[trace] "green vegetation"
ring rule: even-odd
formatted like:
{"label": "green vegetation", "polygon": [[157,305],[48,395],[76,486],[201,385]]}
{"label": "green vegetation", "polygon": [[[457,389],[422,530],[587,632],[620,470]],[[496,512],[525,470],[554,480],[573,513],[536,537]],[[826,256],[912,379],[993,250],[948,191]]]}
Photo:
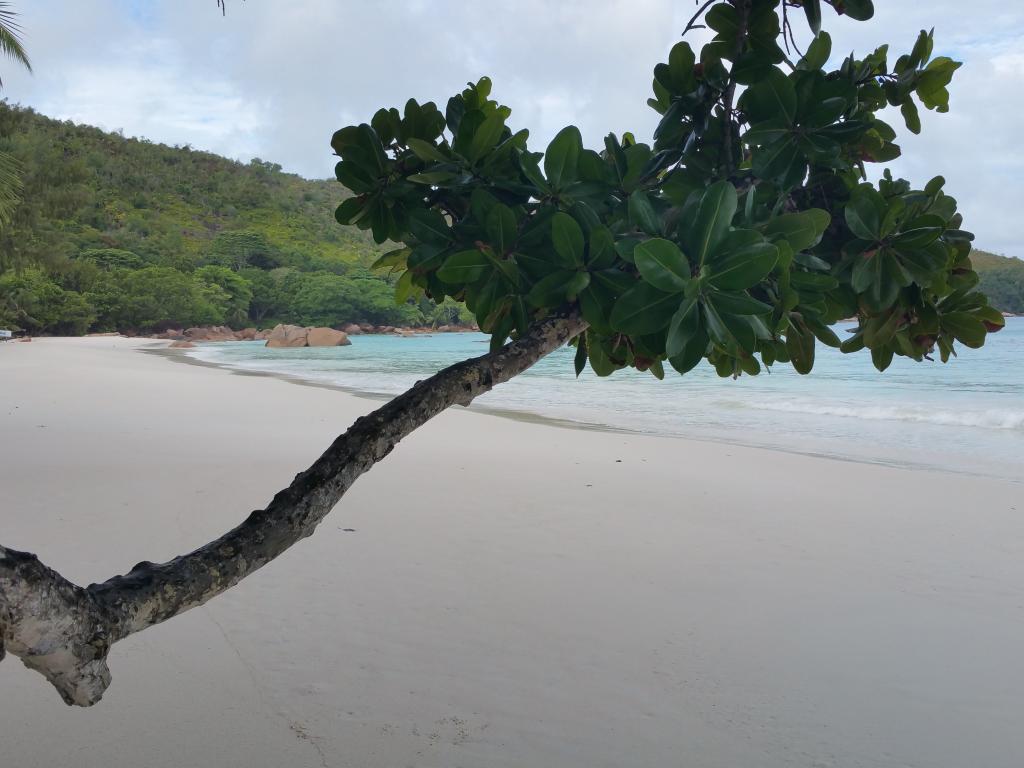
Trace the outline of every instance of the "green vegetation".
{"label": "green vegetation", "polygon": [[[21,38],[21,29],[17,21],[17,14],[10,7],[9,2],[0,2],[0,54],[5,55],[29,71],[33,70]],[[20,201],[21,183],[18,162],[7,153],[0,151],[0,227],[9,223],[12,212]],[[0,88],[3,84],[0,79]]]}
{"label": "green vegetation", "polygon": [[453,301],[440,308],[428,299],[410,300],[399,306],[394,301],[394,279],[368,269],[382,249],[357,229],[337,227],[332,211],[346,196],[335,182],[305,180],[257,158],[246,165],[186,147],[168,147],[54,119],[0,103],[0,151],[14,159],[21,170],[22,201],[12,209],[10,224],[0,229],[0,325],[37,333],[68,334],[115,330],[146,332],[191,325],[226,324],[236,327],[291,322],[304,325],[360,322],[401,325],[464,320]]}
{"label": "green vegetation", "polygon": [[[873,16],[871,0],[733,1],[703,4],[704,22],[716,36],[697,53],[683,40],[654,69],[652,107],[662,116],[650,145],[609,133],[600,152],[585,148],[575,125],[562,129],[541,155],[527,149],[528,131],[509,128],[510,109],[491,98],[491,81],[484,77],[450,99],[442,112],[433,102],[379,110],[368,123],[343,127],[333,136],[337,179],[354,194],[337,208],[338,221],[372,231],[375,239],[405,244],[380,260],[400,272],[399,295],[464,300],[496,349],[547,317],[579,314],[590,327],[575,339],[577,373],[588,365],[600,376],[630,366],[663,377],[666,364],[684,374],[705,360],[722,376],[752,375],[773,364],[790,363],[800,374],[812,371],[818,342],[848,353],[868,350],[877,369],[885,370],[896,355],[923,361],[936,351],[947,362],[957,343],[976,348],[1005,321],[976,287],[979,280],[970,260],[972,239],[940,175],[918,188],[886,171],[878,184],[869,183],[866,163],[885,163],[900,156],[896,129],[880,117],[896,106],[908,131],[920,133],[919,108],[948,112],[948,84],[961,63],[933,54],[933,34],[921,30],[908,53],[891,57],[887,44],[865,55],[831,59],[831,38],[820,27],[824,7],[858,20]],[[794,62],[785,52],[799,50],[786,14],[796,5],[804,9],[814,37]],[[845,316],[859,319],[855,334],[841,340],[829,326]]]}
{"label": "green vegetation", "polygon": [[1024,315],[1024,261],[979,250],[974,250],[971,255],[971,261],[980,278],[979,287],[989,298],[992,305],[1003,311]]}

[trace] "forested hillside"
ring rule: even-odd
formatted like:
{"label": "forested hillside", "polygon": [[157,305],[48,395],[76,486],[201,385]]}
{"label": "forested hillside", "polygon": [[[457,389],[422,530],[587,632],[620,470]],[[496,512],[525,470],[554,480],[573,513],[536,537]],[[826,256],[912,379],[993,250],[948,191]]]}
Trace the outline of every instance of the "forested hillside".
{"label": "forested hillside", "polygon": [[972,262],[980,278],[979,287],[989,298],[992,305],[1004,311],[1024,314],[1024,261],[1018,258],[1012,258],[976,250],[971,255]]}
{"label": "forested hillside", "polygon": [[458,305],[436,307],[428,302],[395,306],[393,285],[367,268],[383,250],[356,228],[338,226],[332,213],[346,192],[336,181],[312,181],[282,172],[279,165],[255,159],[246,165],[187,147],[170,147],[41,116],[31,110],[0,103],[0,147],[21,162],[24,187],[11,224],[0,230],[0,325],[34,332],[72,334],[105,330],[152,331],[174,326],[217,324],[266,326],[280,321],[309,325],[333,325],[350,322],[398,325],[457,321]]}

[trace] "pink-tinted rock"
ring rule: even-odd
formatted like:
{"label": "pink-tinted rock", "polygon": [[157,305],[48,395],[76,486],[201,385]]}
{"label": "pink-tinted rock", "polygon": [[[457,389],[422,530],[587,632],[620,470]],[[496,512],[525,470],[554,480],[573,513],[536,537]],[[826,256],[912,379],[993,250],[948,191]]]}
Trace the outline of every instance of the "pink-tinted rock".
{"label": "pink-tinted rock", "polygon": [[335,329],[322,327],[308,329],[306,344],[311,347],[334,346],[345,346],[351,344],[346,333]]}
{"label": "pink-tinted rock", "polygon": [[358,335],[364,332],[362,327],[356,324],[352,323],[347,325],[343,328],[344,332],[349,335]]}
{"label": "pink-tinted rock", "polygon": [[193,342],[185,340],[177,340],[172,342],[169,346],[169,348],[193,348],[196,346]]}
{"label": "pink-tinted rock", "polygon": [[302,347],[307,346],[307,329],[303,327],[292,325],[280,324],[273,329],[267,338],[266,346],[273,348],[281,348]]}

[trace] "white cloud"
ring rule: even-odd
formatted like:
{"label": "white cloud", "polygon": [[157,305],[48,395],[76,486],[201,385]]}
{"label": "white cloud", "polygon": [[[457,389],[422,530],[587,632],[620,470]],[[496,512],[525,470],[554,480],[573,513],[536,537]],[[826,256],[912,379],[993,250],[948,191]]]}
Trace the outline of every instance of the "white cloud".
{"label": "white cloud", "polygon": [[266,108],[245,98],[234,83],[222,78],[210,77],[196,81],[185,65],[175,45],[171,41],[157,40],[134,45],[120,51],[113,60],[76,66],[59,83],[58,94],[44,94],[38,105],[39,110],[54,117],[86,123],[169,144],[191,144],[233,157],[247,159],[261,149],[261,132],[267,128],[268,118]]}
{"label": "white cloud", "polygon": [[[330,176],[334,164],[327,142],[336,127],[368,119],[380,106],[402,105],[410,96],[443,104],[450,95],[485,73],[494,80],[494,97],[513,108],[513,126],[531,130],[531,145],[540,150],[564,124],[576,123],[590,146],[598,147],[608,131],[649,136],[658,118],[646,105],[653,68],[676,40],[694,4],[670,0],[495,0],[479,3],[415,0],[288,0],[231,0],[226,19],[209,0],[89,0],[37,0],[19,4],[36,70],[34,78],[4,67],[5,95],[49,113],[171,143],[188,144],[243,159],[255,154],[308,176]],[[937,173],[945,175],[982,247],[1023,255],[1014,201],[1022,198],[1024,161],[1016,135],[1024,110],[1019,100],[1024,85],[1024,10],[1002,0],[973,0],[969,12],[956,0],[879,3],[876,20],[866,25],[833,16],[826,19],[837,56],[891,42],[894,55],[910,48],[920,28],[936,27],[936,52],[966,61],[953,83],[950,114],[924,113],[922,136],[902,136],[903,154],[893,171],[921,183]]]}

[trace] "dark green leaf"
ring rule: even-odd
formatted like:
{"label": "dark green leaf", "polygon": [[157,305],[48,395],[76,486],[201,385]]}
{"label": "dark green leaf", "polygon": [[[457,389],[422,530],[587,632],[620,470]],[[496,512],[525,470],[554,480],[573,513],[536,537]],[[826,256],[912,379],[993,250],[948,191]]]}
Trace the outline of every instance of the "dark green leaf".
{"label": "dark green leaf", "polygon": [[773,67],[761,81],[751,86],[743,95],[742,105],[748,117],[752,123],[768,120],[780,120],[791,126],[795,123],[797,110],[797,97],[793,83],[780,69]]}
{"label": "dark green leaf", "polygon": [[881,219],[885,206],[884,201],[879,193],[872,189],[860,186],[853,194],[845,209],[845,219],[849,228],[856,237],[870,241],[878,240],[880,236]]}
{"label": "dark green leaf", "polygon": [[707,294],[705,298],[712,303],[722,313],[736,315],[757,315],[766,314],[772,311],[772,306],[751,297],[745,292],[713,292]]}
{"label": "dark green leaf", "polygon": [[610,318],[610,322],[613,328],[623,333],[634,335],[641,335],[655,332],[664,328],[680,305],[680,295],[663,292],[644,282],[640,283],[622,295],[614,305]]}
{"label": "dark green leaf", "polygon": [[814,35],[818,35],[821,29],[821,13],[820,0],[803,0],[803,7],[810,27]]}
{"label": "dark green leaf", "polygon": [[735,244],[726,243],[721,251],[716,253],[710,264],[710,274],[707,283],[724,290],[744,290],[757,284],[771,272],[777,262],[779,253],[774,245],[760,238],[754,242],[750,236],[735,236],[731,239]]}
{"label": "dark green leaf", "polygon": [[433,209],[417,208],[410,212],[408,225],[410,233],[423,243],[439,245],[446,245],[451,240],[451,230],[442,214]]}
{"label": "dark green leaf", "polygon": [[830,215],[822,209],[809,209],[799,213],[785,214],[770,220],[765,229],[765,233],[770,236],[780,236],[786,239],[795,251],[801,251],[812,247],[819,242],[831,219]]}
{"label": "dark green leaf", "polygon": [[702,196],[698,206],[692,228],[684,234],[690,256],[699,266],[704,264],[710,252],[722,242],[728,232],[737,207],[737,194],[732,184],[727,181],[720,181],[709,186]]}
{"label": "dark green leaf", "polygon": [[577,168],[582,148],[582,138],[578,129],[574,126],[568,126],[560,131],[550,143],[544,156],[544,167],[548,183],[555,189],[561,189],[569,185],[577,179]]}
{"label": "dark green leaf", "polygon": [[983,346],[986,333],[985,325],[973,315],[967,312],[953,312],[943,314],[940,319],[941,326],[943,331],[952,335],[968,347],[977,348]]}
{"label": "dark green leaf", "polygon": [[486,218],[486,228],[490,242],[495,252],[499,255],[505,254],[512,250],[517,236],[517,223],[513,211],[506,205],[499,203],[492,207]]}
{"label": "dark green leaf", "polygon": [[690,278],[690,267],[684,255],[676,245],[670,241],[656,238],[643,242],[636,246],[633,254],[636,265],[643,279],[658,289],[668,292],[682,292],[686,287]]}
{"label": "dark green leaf", "polygon": [[671,319],[665,345],[665,352],[668,357],[676,357],[684,353],[688,345],[701,330],[699,304],[695,298],[685,299]]}
{"label": "dark green leaf", "polygon": [[583,264],[584,252],[584,236],[581,228],[574,218],[568,214],[559,211],[552,218],[552,242],[556,253],[560,258],[560,263],[566,266],[575,266]]}
{"label": "dark green leaf", "polygon": [[437,273],[439,278],[446,283],[453,285],[466,284],[475,282],[485,275],[492,267],[490,262],[486,256],[478,250],[466,250],[454,254],[448,257]]}
{"label": "dark green leaf", "polygon": [[416,138],[409,138],[406,143],[417,157],[426,162],[447,162],[451,159],[442,152],[435,144]]}
{"label": "dark green leaf", "polygon": [[630,223],[637,227],[642,231],[657,236],[661,231],[661,224],[647,195],[640,191],[635,191],[629,196],[628,205],[628,211]]}

